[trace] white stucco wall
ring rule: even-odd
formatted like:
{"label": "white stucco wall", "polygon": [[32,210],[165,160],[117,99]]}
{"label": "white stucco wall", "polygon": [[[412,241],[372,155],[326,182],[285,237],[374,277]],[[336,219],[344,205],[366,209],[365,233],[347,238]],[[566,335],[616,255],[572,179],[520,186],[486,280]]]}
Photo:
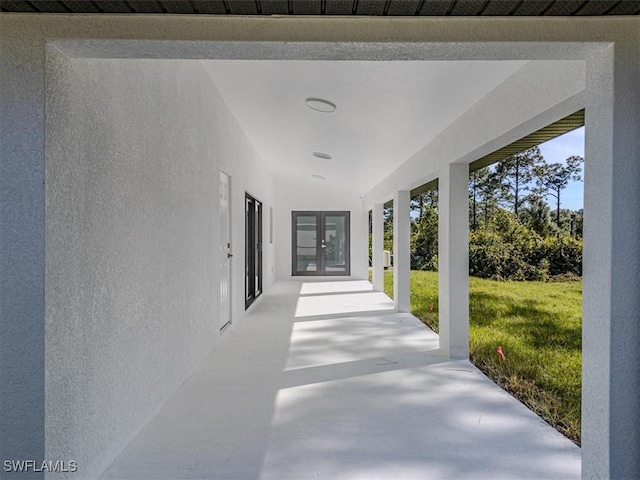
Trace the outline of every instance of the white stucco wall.
{"label": "white stucco wall", "polygon": [[277,278],[287,279],[308,277],[292,277],[292,211],[350,211],[350,253],[351,269],[350,274],[351,278],[368,279],[368,213],[362,210],[360,196],[331,189],[330,180],[324,181],[299,183],[277,179],[275,219],[276,230],[274,242],[276,246],[276,262]]}
{"label": "white stucco wall", "polygon": [[[44,102],[43,69],[44,49],[42,40],[31,39],[26,31],[9,28],[4,21],[0,28],[0,137],[0,376],[0,459],[38,459],[44,457],[44,330],[44,269],[45,253],[44,230],[45,218],[44,203]],[[5,19],[0,13],[0,23]]]}
{"label": "white stucco wall", "polygon": [[[244,247],[244,192],[247,188],[269,206],[272,194],[270,176],[219,96],[201,62],[169,60],[110,60],[70,59],[52,49],[47,62],[46,263],[45,459],[75,459],[80,471],[69,476],[88,478],[105,468],[128,441],[132,439],[165,400],[223,338],[219,331],[219,273],[218,269],[219,227],[219,167],[232,175],[233,243],[241,253]],[[233,311],[236,321],[244,313],[244,256],[237,253],[233,268]],[[265,248],[266,266],[273,263],[273,253]]]}

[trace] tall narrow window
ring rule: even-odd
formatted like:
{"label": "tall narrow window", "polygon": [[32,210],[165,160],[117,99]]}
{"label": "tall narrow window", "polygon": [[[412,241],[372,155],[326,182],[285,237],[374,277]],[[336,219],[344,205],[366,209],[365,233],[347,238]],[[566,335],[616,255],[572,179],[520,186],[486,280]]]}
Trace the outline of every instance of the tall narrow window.
{"label": "tall narrow window", "polygon": [[257,200],[247,193],[245,196],[245,212],[246,216],[245,221],[245,308],[248,308],[262,292],[262,203]]}
{"label": "tall narrow window", "polygon": [[350,221],[349,212],[292,212],[292,275],[320,275],[324,276],[337,275],[350,275]]}

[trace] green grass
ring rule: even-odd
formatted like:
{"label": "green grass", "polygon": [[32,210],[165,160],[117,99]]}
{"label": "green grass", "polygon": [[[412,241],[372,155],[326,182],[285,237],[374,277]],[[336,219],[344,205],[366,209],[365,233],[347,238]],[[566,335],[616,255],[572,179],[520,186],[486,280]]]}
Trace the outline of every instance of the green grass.
{"label": "green grass", "polygon": [[[582,282],[502,282],[470,278],[470,358],[475,365],[500,386],[516,397],[568,438],[580,445]],[[437,332],[438,328],[438,277],[436,272],[411,271],[411,305],[413,314]],[[392,272],[385,272],[385,293],[393,296],[393,283]],[[498,346],[502,347],[506,360],[502,360],[496,350]]]}

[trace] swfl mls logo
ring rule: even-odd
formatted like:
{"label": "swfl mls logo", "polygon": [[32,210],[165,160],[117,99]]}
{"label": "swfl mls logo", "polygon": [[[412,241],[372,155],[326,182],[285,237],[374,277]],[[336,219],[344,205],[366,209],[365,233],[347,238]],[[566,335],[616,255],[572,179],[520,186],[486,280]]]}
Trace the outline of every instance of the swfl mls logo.
{"label": "swfl mls logo", "polygon": [[53,472],[62,473],[77,472],[77,462],[72,460],[67,462],[59,460],[54,461],[50,460],[37,461],[35,460],[20,460],[16,461],[12,460],[4,460],[4,472]]}

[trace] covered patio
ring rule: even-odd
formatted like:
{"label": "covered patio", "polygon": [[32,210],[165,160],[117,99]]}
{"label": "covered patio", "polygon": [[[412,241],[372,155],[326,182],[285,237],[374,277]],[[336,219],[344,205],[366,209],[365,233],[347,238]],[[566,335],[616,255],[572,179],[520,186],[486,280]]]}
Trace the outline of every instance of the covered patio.
{"label": "covered patio", "polygon": [[365,281],[304,281],[278,281],[265,293],[243,323],[166,402],[160,411],[103,474],[104,479],[183,479],[187,478],[282,479],[328,478],[333,479],[558,478],[580,478],[580,449],[493,383],[466,360],[449,360],[438,351],[438,337],[411,314],[394,312],[392,301]]}
{"label": "covered patio", "polygon": [[[7,461],[77,461],[78,472],[7,472],[17,478],[127,478],[472,477],[537,477],[637,478],[640,472],[640,321],[640,215],[639,29],[638,18],[361,18],[3,13],[0,17],[0,98],[3,137],[0,147],[1,376],[0,459]],[[471,164],[583,110],[586,140],[581,451],[481,375],[468,361],[468,178]],[[439,338],[410,315],[410,193],[437,180],[439,191]],[[383,207],[394,202],[394,304],[383,295]],[[372,216],[372,288],[368,283],[368,214]],[[311,108],[318,99],[333,111]]]}

